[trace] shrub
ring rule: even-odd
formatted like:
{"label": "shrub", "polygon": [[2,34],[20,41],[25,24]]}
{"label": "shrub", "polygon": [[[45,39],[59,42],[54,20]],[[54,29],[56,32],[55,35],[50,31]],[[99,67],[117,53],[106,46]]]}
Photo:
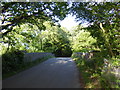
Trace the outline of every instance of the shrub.
{"label": "shrub", "polygon": [[14,71],[19,68],[22,63],[23,65],[23,59],[24,53],[20,51],[16,50],[12,51],[10,51],[5,53],[5,54],[2,55],[2,68],[3,74],[7,73],[8,72]]}

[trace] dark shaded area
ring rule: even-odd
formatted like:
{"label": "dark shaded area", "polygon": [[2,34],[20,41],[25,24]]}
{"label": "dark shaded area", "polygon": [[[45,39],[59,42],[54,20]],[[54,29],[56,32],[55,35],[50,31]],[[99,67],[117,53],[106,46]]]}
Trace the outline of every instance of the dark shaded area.
{"label": "dark shaded area", "polygon": [[69,48],[64,49],[64,50],[60,48],[61,49],[59,49],[54,52],[52,53],[54,53],[56,57],[71,57],[72,53],[72,50]]}
{"label": "dark shaded area", "polygon": [[15,71],[20,68],[23,63],[23,60],[24,52],[16,50],[12,51],[10,51],[5,53],[5,54],[2,55],[2,74],[4,74]]}

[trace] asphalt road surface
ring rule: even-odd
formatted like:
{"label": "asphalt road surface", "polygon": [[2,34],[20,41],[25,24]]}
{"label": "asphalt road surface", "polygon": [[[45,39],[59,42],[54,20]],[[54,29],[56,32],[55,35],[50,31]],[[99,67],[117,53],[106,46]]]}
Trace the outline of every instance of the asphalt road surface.
{"label": "asphalt road surface", "polygon": [[15,75],[2,81],[2,88],[80,88],[79,78],[78,74],[79,76],[78,72],[75,62],[70,58],[62,57],[58,57],[60,58],[52,58],[39,64],[38,65],[26,70]]}

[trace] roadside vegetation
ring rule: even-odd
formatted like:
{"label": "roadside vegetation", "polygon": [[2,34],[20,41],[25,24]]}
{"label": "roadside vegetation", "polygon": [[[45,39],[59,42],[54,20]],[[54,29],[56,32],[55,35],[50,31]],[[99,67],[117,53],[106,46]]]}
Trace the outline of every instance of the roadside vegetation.
{"label": "roadside vegetation", "polygon": [[[120,82],[119,77],[116,76],[116,72],[115,72],[118,67],[119,67],[120,59],[118,58],[109,58],[109,59],[107,58],[105,62],[105,57],[104,57],[100,55],[102,54],[98,53],[94,56],[88,60],[85,58],[84,57],[84,56],[76,54],[75,52],[72,56],[73,60],[75,60],[75,61],[80,73],[80,75],[83,79],[82,84],[83,82],[84,88],[106,88],[110,89],[111,87],[111,89],[120,88]],[[111,61],[113,62],[108,62]],[[119,74],[118,72],[117,74]]]}
{"label": "roadside vegetation", "polygon": [[[52,53],[57,57],[72,57],[75,61],[79,69],[80,73],[83,78],[84,86],[86,88],[108,88],[106,89],[115,88],[120,88],[120,35],[119,20],[120,22],[119,15],[119,2],[62,2],[1,2],[2,12],[0,17],[1,19],[1,25],[2,29],[0,33],[2,36],[0,44],[1,53],[2,57],[2,61],[3,77],[7,77],[13,75],[13,74],[28,68],[37,64],[42,61],[46,60],[46,58],[25,64],[23,60],[24,53],[41,52],[48,52]],[[76,16],[76,21],[82,22],[78,25],[68,30],[64,27],[60,27],[59,21],[64,19],[68,14]],[[82,27],[84,23],[88,23],[86,27]]]}
{"label": "roadside vegetation", "polygon": [[28,69],[32,67],[37,65],[38,64],[39,64],[44,61],[49,59],[50,58],[54,58],[54,56],[48,55],[44,57],[40,58],[36,60],[27,62],[23,61],[24,59],[23,60],[24,54],[24,53],[19,51],[15,51],[13,52],[9,52],[2,55],[2,61],[3,59],[2,64],[2,73],[3,71],[2,75],[2,79],[5,79],[16,74],[20,72]]}

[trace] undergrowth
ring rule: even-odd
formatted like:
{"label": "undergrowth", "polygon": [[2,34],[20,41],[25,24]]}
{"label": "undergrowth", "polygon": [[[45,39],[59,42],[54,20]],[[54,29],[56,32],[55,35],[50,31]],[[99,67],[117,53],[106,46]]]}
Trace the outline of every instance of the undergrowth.
{"label": "undergrowth", "polygon": [[115,74],[113,74],[111,70],[112,70],[112,67],[117,65],[118,67],[120,62],[119,59],[120,61],[120,59],[116,58],[115,57],[113,61],[113,58],[109,58],[105,59],[108,60],[107,64],[108,64],[110,65],[106,65],[106,63],[104,60],[105,57],[102,57],[102,55],[100,53],[93,56],[91,59],[87,60],[81,55],[76,55],[78,54],[73,53],[72,57],[74,61],[75,61],[77,66],[79,69],[80,73],[83,78],[84,86],[84,88],[104,88],[106,90],[111,90],[116,88],[120,88],[120,78],[116,77]]}

